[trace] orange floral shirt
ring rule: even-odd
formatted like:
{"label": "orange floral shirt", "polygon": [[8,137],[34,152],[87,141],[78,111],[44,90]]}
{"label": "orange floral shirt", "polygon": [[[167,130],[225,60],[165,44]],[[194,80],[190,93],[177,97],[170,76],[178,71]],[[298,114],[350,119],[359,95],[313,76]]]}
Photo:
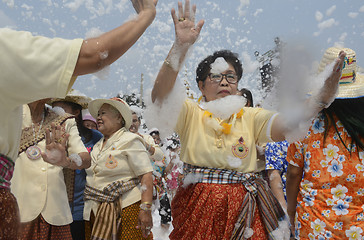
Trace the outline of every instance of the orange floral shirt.
{"label": "orange floral shirt", "polygon": [[[364,239],[364,151],[359,151],[354,143],[351,152],[344,146],[334,128],[330,127],[324,146],[323,144],[325,127],[322,114],[313,121],[313,123],[308,134],[302,142],[297,142],[289,146],[287,157],[289,164],[302,168],[304,172],[300,185],[300,190],[297,198],[296,221],[296,230],[295,234],[297,239]],[[350,144],[352,139],[339,120],[335,118],[336,125],[339,133],[346,146],[350,149]]]}

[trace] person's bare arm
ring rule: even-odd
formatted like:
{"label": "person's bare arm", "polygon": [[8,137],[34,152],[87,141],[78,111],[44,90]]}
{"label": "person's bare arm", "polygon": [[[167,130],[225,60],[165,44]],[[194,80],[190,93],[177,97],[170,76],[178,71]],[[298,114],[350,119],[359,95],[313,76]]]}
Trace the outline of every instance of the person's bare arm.
{"label": "person's bare arm", "polygon": [[270,169],[266,171],[268,171],[268,175],[269,183],[271,189],[274,195],[277,199],[285,211],[287,210],[287,205],[284,194],[283,189],[283,185],[282,180],[280,175],[280,171],[276,169]]}
{"label": "person's bare arm", "polygon": [[174,43],[158,74],[152,90],[152,101],[158,100],[161,101],[170,93],[173,88],[176,79],[181,66],[185,59],[187,53],[190,47],[194,44],[197,39],[199,35],[204,22],[205,21],[201,20],[195,25],[195,17],[196,7],[194,4],[192,7],[192,11],[190,11],[190,1],[186,0],[184,9],[181,2],[178,2],[178,18],[174,9],[171,10],[171,13],[175,28],[175,36],[176,38]]}
{"label": "person's bare arm", "polygon": [[69,159],[70,163],[68,166],[64,166],[71,169],[86,169],[90,167],[91,165],[91,158],[89,153],[87,152],[80,152],[82,153],[78,153],[82,161],[81,165],[79,166],[73,161]]}
{"label": "person's bare arm", "polygon": [[287,195],[287,211],[289,218],[291,226],[291,231],[293,235],[294,233],[295,227],[294,223],[296,210],[297,202],[297,198],[299,191],[299,187],[303,174],[303,169],[289,164],[287,171],[286,191]]}
{"label": "person's bare arm", "polygon": [[292,131],[294,128],[298,128],[301,120],[303,122],[308,121],[317,115],[324,107],[328,107],[327,104],[331,102],[337,92],[339,81],[341,77],[343,64],[346,54],[344,51],[341,51],[338,57],[331,73],[325,81],[324,86],[320,90],[317,96],[313,96],[307,100],[306,108],[302,109],[301,119],[297,119],[293,122],[288,123],[278,115],[274,120],[272,125],[271,132],[271,136],[273,141],[277,142],[285,140],[288,132]]}
{"label": "person's bare arm", "polygon": [[156,13],[155,5],[157,4],[157,0],[133,0],[133,5],[138,15],[137,17],[110,31],[96,38],[87,39],[83,41],[76,66],[74,71],[73,76],[77,76],[92,73],[98,71],[114,62],[124,54],[139,38],[153,21],[155,17]]}
{"label": "person's bare arm", "polygon": [[[152,172],[150,172],[140,176],[142,189],[141,200],[141,204],[145,204],[151,208],[153,199],[153,181]],[[138,228],[141,230],[144,237],[147,237],[149,234],[153,225],[152,215],[151,214],[151,210],[141,209],[139,213],[138,220]]]}

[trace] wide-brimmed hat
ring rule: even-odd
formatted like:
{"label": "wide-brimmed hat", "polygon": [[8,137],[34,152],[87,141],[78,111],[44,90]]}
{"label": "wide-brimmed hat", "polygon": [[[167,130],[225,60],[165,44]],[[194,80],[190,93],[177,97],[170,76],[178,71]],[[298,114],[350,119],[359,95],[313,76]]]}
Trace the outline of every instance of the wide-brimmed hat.
{"label": "wide-brimmed hat", "polygon": [[83,110],[88,108],[88,104],[92,99],[89,97],[88,97],[77,90],[73,89],[71,89],[68,93],[65,98],[53,98],[51,99],[49,104],[51,105],[55,102],[59,102],[61,101],[66,102],[70,102],[75,103],[81,106]]}
{"label": "wide-brimmed hat", "polygon": [[127,103],[121,99],[116,97],[109,99],[96,99],[90,102],[88,107],[89,109],[90,114],[96,119],[97,119],[98,112],[102,105],[104,104],[108,104],[116,108],[125,120],[125,128],[128,129],[130,128],[132,121],[132,114],[130,109]]}
{"label": "wide-brimmed hat", "polygon": [[347,48],[343,48],[331,47],[326,50],[322,59],[320,63],[318,71],[319,73],[323,71],[327,65],[331,63],[338,58],[340,51],[345,51],[346,55],[342,72],[342,76],[339,82],[339,86],[338,93],[336,99],[343,99],[364,97],[364,76],[357,73],[357,69],[358,69],[356,61],[356,54],[354,50]]}

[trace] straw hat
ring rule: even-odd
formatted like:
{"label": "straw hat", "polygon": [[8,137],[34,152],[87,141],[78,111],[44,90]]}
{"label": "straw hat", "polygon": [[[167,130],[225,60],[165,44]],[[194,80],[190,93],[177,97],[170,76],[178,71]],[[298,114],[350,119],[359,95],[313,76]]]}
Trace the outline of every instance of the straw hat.
{"label": "straw hat", "polygon": [[338,94],[336,99],[343,99],[364,97],[364,76],[357,73],[358,68],[356,62],[356,53],[352,49],[346,48],[341,48],[331,47],[326,50],[322,59],[320,63],[318,71],[319,73],[323,71],[327,65],[331,63],[338,58],[339,52],[342,50],[346,52],[346,55],[342,72],[342,76],[339,82],[339,87]]}
{"label": "straw hat", "polygon": [[86,109],[88,108],[88,104],[92,99],[89,97],[74,89],[71,89],[68,93],[65,98],[52,98],[50,101],[50,105],[51,105],[55,102],[59,102],[59,101],[76,103],[82,107],[82,109]]}
{"label": "straw hat", "polygon": [[121,99],[116,97],[109,99],[97,99],[90,102],[88,107],[89,109],[90,114],[96,119],[97,119],[98,112],[102,105],[104,104],[108,104],[116,108],[125,120],[125,128],[128,129],[130,128],[132,121],[132,114],[130,109],[127,103]]}

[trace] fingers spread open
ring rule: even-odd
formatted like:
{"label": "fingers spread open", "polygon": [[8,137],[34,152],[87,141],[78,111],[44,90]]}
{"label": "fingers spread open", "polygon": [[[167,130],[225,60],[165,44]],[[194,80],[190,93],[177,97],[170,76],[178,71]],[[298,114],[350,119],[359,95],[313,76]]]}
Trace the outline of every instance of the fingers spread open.
{"label": "fingers spread open", "polygon": [[183,10],[182,2],[178,2],[178,18],[180,18],[184,17]]}
{"label": "fingers spread open", "polygon": [[184,16],[182,16],[186,19],[190,19],[190,1],[188,0],[186,0],[185,3]]}

